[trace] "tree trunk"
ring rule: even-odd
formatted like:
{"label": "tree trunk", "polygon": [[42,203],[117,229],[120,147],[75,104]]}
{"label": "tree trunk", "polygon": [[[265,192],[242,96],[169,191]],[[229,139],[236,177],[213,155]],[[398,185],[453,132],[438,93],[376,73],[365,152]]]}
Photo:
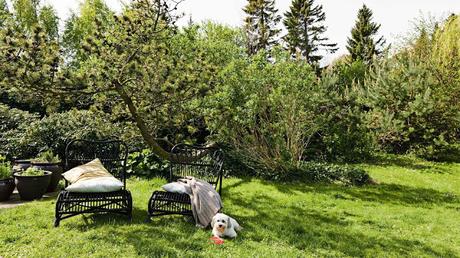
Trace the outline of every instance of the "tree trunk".
{"label": "tree trunk", "polygon": [[[210,150],[204,150],[200,152],[195,156],[191,157],[172,153],[165,150],[161,147],[155,137],[151,133],[142,117],[139,116],[137,109],[133,102],[131,98],[126,92],[123,87],[117,80],[112,83],[114,85],[117,92],[127,106],[131,114],[134,119],[139,130],[143,138],[152,151],[162,159],[168,160],[172,162],[190,162],[199,159],[207,154]],[[214,147],[216,144],[211,144],[206,147]]]}

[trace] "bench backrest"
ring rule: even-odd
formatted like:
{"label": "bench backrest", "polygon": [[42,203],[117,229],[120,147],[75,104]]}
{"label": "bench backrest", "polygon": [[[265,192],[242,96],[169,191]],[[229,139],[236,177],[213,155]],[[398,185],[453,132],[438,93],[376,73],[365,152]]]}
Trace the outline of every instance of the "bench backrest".
{"label": "bench backrest", "polygon": [[222,180],[223,153],[219,148],[211,147],[195,146],[184,144],[178,144],[172,148],[171,152],[180,157],[180,161],[171,162],[170,171],[170,180],[171,182],[187,176],[192,176],[206,181],[212,185],[221,195]]}
{"label": "bench backrest", "polygon": [[125,189],[126,187],[126,168],[128,153],[128,149],[125,143],[119,140],[97,141],[78,139],[72,141],[66,146],[65,157],[65,170],[68,170],[72,168],[86,163],[98,158],[107,170],[114,176],[123,182]]}

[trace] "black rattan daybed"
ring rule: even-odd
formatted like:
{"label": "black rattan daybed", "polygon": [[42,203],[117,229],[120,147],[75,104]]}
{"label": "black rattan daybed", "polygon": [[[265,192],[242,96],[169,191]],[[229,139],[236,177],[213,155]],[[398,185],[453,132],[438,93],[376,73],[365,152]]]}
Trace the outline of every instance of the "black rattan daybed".
{"label": "black rattan daybed", "polygon": [[65,170],[84,164],[98,158],[109,172],[123,182],[124,185],[122,189],[118,191],[105,193],[83,193],[69,192],[64,190],[59,193],[56,204],[54,227],[59,226],[61,220],[81,214],[94,213],[110,213],[126,215],[130,220],[132,215],[132,200],[131,193],[126,188],[126,167],[128,152],[126,144],[118,140],[104,141],[74,140],[69,143],[66,148],[65,165]]}
{"label": "black rattan daybed", "polygon": [[[170,168],[170,172],[169,181],[172,182],[187,176],[192,176],[209,182],[221,195],[222,185],[222,177],[223,154],[221,150],[217,148],[213,148],[183,144],[178,144],[172,148],[171,152],[180,156],[182,161],[172,162]],[[164,191],[154,191],[148,203],[148,211],[149,219],[156,216],[175,214],[187,216],[193,216],[190,198],[188,194],[172,193]],[[195,161],[193,157],[201,156]]]}

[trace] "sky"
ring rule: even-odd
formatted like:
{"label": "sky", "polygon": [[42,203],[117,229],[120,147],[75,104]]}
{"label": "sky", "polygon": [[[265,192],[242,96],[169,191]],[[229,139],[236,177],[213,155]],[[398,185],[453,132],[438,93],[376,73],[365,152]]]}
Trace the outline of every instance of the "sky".
{"label": "sky", "polygon": [[[333,42],[338,44],[339,49],[336,53],[328,55],[324,58],[323,62],[328,63],[335,58],[347,53],[346,46],[346,41],[355,22],[358,10],[364,3],[374,12],[374,21],[381,24],[380,35],[384,36],[388,43],[397,43],[401,36],[412,28],[414,21],[422,16],[439,18],[446,17],[451,13],[460,13],[460,0],[315,0],[316,4],[321,4],[326,14],[326,21],[325,23],[328,28],[326,35]],[[196,22],[210,20],[232,26],[241,26],[245,15],[242,9],[246,4],[248,0],[186,0],[179,6],[179,10],[187,15],[183,19],[184,24],[188,21],[190,16]],[[72,10],[77,10],[80,2],[79,0],[44,0],[44,2],[53,5],[57,11],[61,19],[64,20],[68,17]],[[276,0],[276,4],[280,14],[286,13],[292,0]],[[110,7],[117,11],[121,10],[122,3],[129,0],[104,0]]]}

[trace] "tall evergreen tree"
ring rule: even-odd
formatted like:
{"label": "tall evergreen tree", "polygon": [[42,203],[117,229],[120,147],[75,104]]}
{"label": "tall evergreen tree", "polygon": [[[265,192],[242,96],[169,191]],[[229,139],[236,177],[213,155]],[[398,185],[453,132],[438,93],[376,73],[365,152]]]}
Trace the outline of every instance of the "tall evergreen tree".
{"label": "tall evergreen tree", "polygon": [[15,12],[15,18],[18,22],[18,23],[22,28],[23,29],[30,30],[35,26],[37,25],[38,21],[38,7],[40,0],[14,0],[13,3],[13,8]]}
{"label": "tall evergreen tree", "polygon": [[59,23],[59,18],[54,8],[50,5],[45,5],[40,9],[38,17],[39,23],[46,33],[51,39],[57,39],[58,37]]}
{"label": "tall evergreen tree", "polygon": [[348,38],[348,43],[347,48],[350,53],[352,61],[360,60],[366,63],[369,63],[375,55],[381,54],[383,46],[385,42],[383,36],[376,40],[374,38],[378,31],[381,25],[374,22],[372,22],[373,14],[371,10],[365,5],[359,10],[358,14],[358,18],[354,27],[351,32],[351,38]]}
{"label": "tall evergreen tree", "polygon": [[281,19],[281,16],[277,14],[278,11],[275,7],[275,0],[248,0],[248,5],[243,9],[247,15],[245,22],[245,27],[248,43],[248,54],[256,54],[259,50],[264,49],[268,50],[277,42],[276,38],[280,31],[277,26]]}
{"label": "tall evergreen tree", "polygon": [[310,64],[314,64],[320,61],[323,57],[319,52],[323,50],[333,54],[338,49],[336,43],[326,43],[329,39],[322,34],[328,29],[324,24],[325,18],[325,14],[322,8],[322,5],[315,5],[313,0],[293,0],[289,11],[285,13],[284,25],[286,26],[288,33],[284,38],[288,45],[289,49],[293,55],[300,56],[306,59]]}
{"label": "tall evergreen tree", "polygon": [[11,14],[8,7],[6,0],[0,0],[0,28],[2,28],[6,22],[6,21],[11,15]]}

